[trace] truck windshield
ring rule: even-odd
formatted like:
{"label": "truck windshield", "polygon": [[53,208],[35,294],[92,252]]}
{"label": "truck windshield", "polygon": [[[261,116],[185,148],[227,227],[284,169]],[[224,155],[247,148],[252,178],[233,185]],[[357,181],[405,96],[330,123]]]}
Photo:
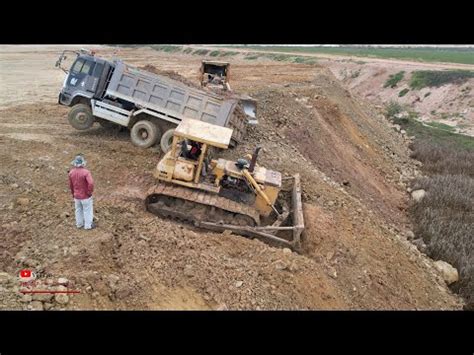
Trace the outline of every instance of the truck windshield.
{"label": "truck windshield", "polygon": [[82,59],[78,59],[73,66],[72,71],[73,72],[77,74],[81,73],[86,74],[91,74],[95,63]]}

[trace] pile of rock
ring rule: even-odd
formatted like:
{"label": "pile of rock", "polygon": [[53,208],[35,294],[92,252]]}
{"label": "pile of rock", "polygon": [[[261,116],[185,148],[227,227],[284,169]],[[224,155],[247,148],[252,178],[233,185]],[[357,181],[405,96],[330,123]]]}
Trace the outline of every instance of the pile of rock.
{"label": "pile of rock", "polygon": [[[53,280],[47,280],[45,281],[39,280],[35,282],[33,287],[23,286],[17,295],[20,297],[20,302],[24,303],[27,310],[48,310],[58,308],[62,308],[69,303],[70,299],[66,292],[72,287],[71,282],[65,278],[59,278],[56,282]],[[49,290],[52,293],[48,293]],[[27,292],[20,292],[25,291]]]}

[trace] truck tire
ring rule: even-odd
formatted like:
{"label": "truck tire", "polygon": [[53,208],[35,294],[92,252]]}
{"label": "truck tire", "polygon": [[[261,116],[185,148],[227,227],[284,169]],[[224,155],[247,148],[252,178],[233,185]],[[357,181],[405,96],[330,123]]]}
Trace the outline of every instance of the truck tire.
{"label": "truck tire", "polygon": [[148,148],[152,146],[159,140],[161,133],[157,125],[149,120],[141,120],[136,122],[132,128],[130,133],[132,142],[135,146],[143,148]]}
{"label": "truck tire", "polygon": [[162,152],[165,153],[169,151],[171,147],[173,138],[174,129],[169,129],[163,134],[161,138],[160,145]]}
{"label": "truck tire", "polygon": [[75,104],[71,109],[68,115],[68,120],[72,127],[78,130],[84,130],[88,129],[93,126],[94,121],[94,117],[92,114],[91,108],[85,104]]}

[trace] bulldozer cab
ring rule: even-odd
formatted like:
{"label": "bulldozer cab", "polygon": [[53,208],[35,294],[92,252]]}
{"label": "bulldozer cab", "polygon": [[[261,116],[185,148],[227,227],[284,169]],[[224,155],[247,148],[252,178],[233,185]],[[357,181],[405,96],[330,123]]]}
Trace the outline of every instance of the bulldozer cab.
{"label": "bulldozer cab", "polygon": [[155,177],[160,180],[178,182],[190,184],[200,184],[201,177],[206,174],[207,162],[207,157],[211,148],[227,149],[230,143],[232,133],[232,129],[192,119],[184,119],[178,126],[174,132],[172,145],[170,150],[159,163],[155,172]]}
{"label": "bulldozer cab", "polygon": [[201,64],[201,70],[200,68],[201,76],[201,86],[205,86],[214,87],[220,88],[224,90],[230,90],[229,82],[230,72],[230,63],[226,62],[215,61],[211,61],[203,60]]}

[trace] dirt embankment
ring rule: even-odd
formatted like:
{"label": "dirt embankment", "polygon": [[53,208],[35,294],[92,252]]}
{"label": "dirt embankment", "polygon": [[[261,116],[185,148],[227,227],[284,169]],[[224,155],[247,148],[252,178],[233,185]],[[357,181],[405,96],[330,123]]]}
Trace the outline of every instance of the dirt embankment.
{"label": "dirt embankment", "polygon": [[[18,281],[12,278],[2,283],[1,304],[4,309],[40,308],[45,309],[459,309],[462,303],[447,288],[428,260],[406,241],[403,235],[409,227],[404,211],[406,198],[402,174],[414,174],[404,137],[394,133],[383,119],[351,97],[328,71],[316,66],[289,64],[256,64],[236,63],[234,67],[235,87],[247,88],[259,102],[259,125],[249,130],[247,142],[223,154],[234,159],[252,150],[257,143],[264,147],[258,163],[287,174],[301,172],[304,194],[306,227],[302,255],[271,247],[261,242],[227,234],[205,232],[148,214],[143,207],[143,195],[154,182],[151,173],[161,154],[158,149],[141,150],[131,145],[127,132],[107,131],[99,126],[84,132],[75,131],[66,121],[67,109],[53,103],[15,105],[0,111],[0,141],[2,145],[0,176],[1,271],[14,276],[22,267],[30,267],[42,273],[45,279],[67,277],[70,287],[81,291],[65,300],[51,297],[29,299],[18,294]],[[95,206],[99,228],[88,232],[76,230],[66,173],[73,155],[84,152],[96,182]],[[195,60],[180,56],[154,54],[154,66],[163,63],[161,69],[182,71],[189,80],[193,79]],[[130,64],[141,65],[151,53],[136,51],[127,54],[138,58]]]}
{"label": "dirt embankment", "polygon": [[[417,118],[426,123],[441,123],[452,127],[453,131],[467,135],[474,136],[474,97],[473,93],[474,85],[474,79],[469,79],[465,81],[448,83],[437,87],[425,87],[421,89],[413,89],[409,86],[413,72],[427,70],[442,70],[443,66],[429,66],[425,63],[411,63],[411,65],[400,64],[395,61],[386,61],[381,63],[373,62],[365,62],[365,59],[355,60],[322,61],[321,64],[327,66],[344,85],[355,94],[378,106],[384,106],[391,101],[397,102],[405,106],[416,114]],[[384,87],[390,76],[403,72],[403,78],[393,87],[389,86]]]}

